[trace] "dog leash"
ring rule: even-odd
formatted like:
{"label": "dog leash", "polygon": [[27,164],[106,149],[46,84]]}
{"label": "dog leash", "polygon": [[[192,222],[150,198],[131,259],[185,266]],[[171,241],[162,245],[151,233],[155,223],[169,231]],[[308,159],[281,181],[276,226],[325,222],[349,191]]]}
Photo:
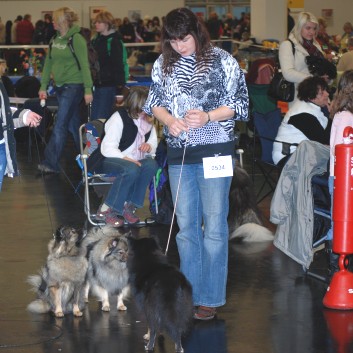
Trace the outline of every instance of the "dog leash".
{"label": "dog leash", "polygon": [[175,217],[176,210],[178,199],[182,173],[184,164],[186,149],[188,141],[188,133],[186,133],[186,138],[184,147],[183,154],[182,162],[179,176],[177,189],[174,206],[172,216],[171,225],[169,231],[167,244],[165,252],[165,255],[167,255],[169,248],[170,241],[171,239],[171,235]]}
{"label": "dog leash", "polygon": [[[44,145],[47,146],[47,144],[45,140],[45,138],[40,132],[36,126],[34,133],[34,138],[38,160],[39,164],[41,159],[40,156],[39,145],[37,137],[37,133],[39,135]],[[52,234],[55,239],[55,234],[54,230],[53,221],[49,205],[49,200],[47,192],[45,190],[45,195],[46,205],[48,213],[48,217],[50,222]],[[76,189],[66,172],[63,169],[59,163],[60,172],[61,171],[62,172],[65,178],[69,183],[69,184],[76,192]],[[44,173],[45,172],[41,171],[41,178],[44,186]],[[79,194],[75,192],[83,204],[84,204],[84,202],[82,198]],[[47,110],[44,110],[43,119],[45,123],[46,111]]]}

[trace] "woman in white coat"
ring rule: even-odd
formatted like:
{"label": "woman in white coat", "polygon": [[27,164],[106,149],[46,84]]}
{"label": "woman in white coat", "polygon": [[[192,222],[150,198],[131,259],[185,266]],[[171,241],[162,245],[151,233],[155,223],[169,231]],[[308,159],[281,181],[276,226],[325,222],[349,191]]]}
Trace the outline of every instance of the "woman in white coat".
{"label": "woman in white coat", "polygon": [[[310,55],[314,56],[323,57],[324,55],[320,45],[316,40],[316,34],[317,36],[319,26],[317,18],[309,12],[301,12],[298,17],[298,19],[293,29],[290,33],[288,39],[282,42],[279,48],[279,60],[281,69],[284,77],[287,81],[295,83],[296,93],[299,83],[302,82],[306,77],[312,76],[306,63],[305,58]],[[289,104],[292,105],[293,101]]]}

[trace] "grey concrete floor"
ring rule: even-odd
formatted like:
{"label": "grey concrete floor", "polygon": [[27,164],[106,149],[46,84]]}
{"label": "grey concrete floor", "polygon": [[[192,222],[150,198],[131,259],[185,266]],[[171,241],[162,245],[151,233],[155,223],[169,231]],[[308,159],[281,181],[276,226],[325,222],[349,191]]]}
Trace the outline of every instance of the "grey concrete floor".
{"label": "grey concrete floor", "polygon": [[[73,192],[80,179],[80,173],[74,162],[74,153],[69,144],[62,166],[66,174],[41,177],[37,172],[38,150],[42,155],[42,145],[37,148],[33,139],[31,160],[29,160],[27,143],[18,143],[18,156],[22,177],[5,180],[0,197],[1,231],[0,266],[0,350],[5,352],[48,353],[75,353],[144,352],[143,334],[146,330],[146,323],[135,307],[133,300],[127,301],[128,311],[118,313],[114,307],[110,313],[103,313],[96,299],[91,299],[85,310],[82,318],[75,318],[69,315],[59,320],[50,315],[35,315],[26,311],[27,304],[34,299],[34,293],[30,292],[26,280],[27,275],[37,272],[44,263],[47,255],[47,244],[57,226],[64,224],[81,227],[85,224],[82,197]],[[242,244],[230,243],[227,304],[219,310],[217,319],[209,322],[195,322],[192,331],[184,340],[185,353],[314,353],[353,352],[353,313],[326,310],[321,303],[328,284],[306,276],[299,265],[275,248],[272,243],[256,244]],[[158,236],[162,246],[166,245],[169,230],[169,226],[150,226],[132,230],[139,235],[153,234]],[[174,345],[166,336],[155,349],[156,353],[174,352]],[[174,228],[169,253],[171,262],[178,263]],[[325,270],[325,262],[319,253],[313,266],[319,271]],[[265,217],[269,218],[269,196],[260,205]],[[249,167],[249,156],[245,155],[245,167]],[[267,222],[271,229],[276,229]]]}

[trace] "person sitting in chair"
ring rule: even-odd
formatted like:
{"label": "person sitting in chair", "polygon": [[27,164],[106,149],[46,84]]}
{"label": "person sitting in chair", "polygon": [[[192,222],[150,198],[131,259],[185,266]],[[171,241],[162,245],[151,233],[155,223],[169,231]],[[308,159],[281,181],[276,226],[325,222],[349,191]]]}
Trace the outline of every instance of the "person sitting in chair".
{"label": "person sitting in chair", "polygon": [[119,227],[124,224],[124,220],[130,224],[138,223],[139,219],[135,213],[136,208],[142,208],[144,201],[147,187],[158,169],[158,163],[150,157],[156,152],[157,144],[157,134],[150,117],[142,111],[142,107],[145,103],[148,95],[148,87],[134,86],[130,90],[123,106],[117,108],[117,110],[107,121],[104,128],[105,134],[100,145],[87,160],[87,164],[89,172],[108,174],[116,177],[103,203],[97,212],[96,220],[101,220],[115,227]]}
{"label": "person sitting in chair", "polygon": [[277,133],[276,140],[282,142],[274,142],[273,147],[272,156],[273,160],[276,165],[284,165],[288,158],[296,149],[295,145],[291,145],[288,155],[283,153],[283,142],[290,144],[294,144],[298,145],[301,141],[308,140],[315,141],[329,146],[331,126],[332,122],[329,118],[329,112],[328,108],[329,100],[328,85],[324,78],[314,76],[307,78],[300,83],[298,87],[298,99],[285,115]]}

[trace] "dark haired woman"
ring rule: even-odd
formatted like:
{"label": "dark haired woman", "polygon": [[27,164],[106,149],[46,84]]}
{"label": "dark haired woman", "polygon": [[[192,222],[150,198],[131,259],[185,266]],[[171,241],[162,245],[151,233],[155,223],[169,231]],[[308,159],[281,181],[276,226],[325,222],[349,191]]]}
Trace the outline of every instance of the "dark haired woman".
{"label": "dark haired woman", "polygon": [[235,59],[225,51],[211,45],[207,29],[192,11],[185,8],[178,8],[166,14],[161,32],[162,55],[154,63],[149,97],[144,108],[147,114],[153,114],[164,126],[164,133],[166,137],[170,181],[174,202],[177,198],[176,212],[179,229],[177,242],[181,263],[181,269],[193,286],[193,300],[196,307],[195,319],[211,320],[216,314],[216,308],[225,304],[226,294],[228,248],[228,199],[233,169],[232,162],[235,151],[235,139],[234,130],[235,120],[246,120],[248,115],[248,94],[243,73]]}
{"label": "dark haired woman", "polygon": [[[328,85],[324,78],[314,76],[306,79],[299,84],[298,91],[298,98],[286,114],[279,128],[277,135],[276,140],[283,141],[293,144],[298,144],[305,140],[315,141],[329,146],[331,126],[332,121],[329,119],[328,102],[329,98]],[[275,142],[273,146],[272,158],[275,164],[284,164],[288,157],[282,153],[282,143]],[[291,146],[290,154],[296,150],[296,146]]]}

